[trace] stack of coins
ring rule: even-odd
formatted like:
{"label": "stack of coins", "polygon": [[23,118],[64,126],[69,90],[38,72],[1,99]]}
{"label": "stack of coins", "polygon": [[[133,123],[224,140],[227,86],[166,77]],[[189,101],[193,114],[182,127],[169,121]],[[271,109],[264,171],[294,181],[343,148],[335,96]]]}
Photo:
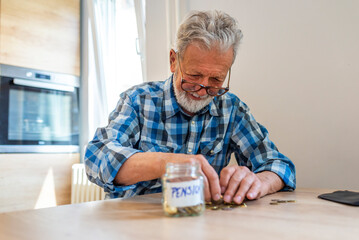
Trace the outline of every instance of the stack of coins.
{"label": "stack of coins", "polygon": [[271,199],[271,202],[268,204],[273,205],[278,205],[282,203],[293,203],[297,202],[294,200],[289,200],[275,199]]}
{"label": "stack of coins", "polygon": [[238,207],[246,207],[248,206],[244,203],[240,204],[233,203],[235,202],[228,203],[223,201],[223,197],[221,197],[218,201],[208,202],[206,202],[206,209],[215,210],[223,210],[227,211],[228,210],[232,210]]}

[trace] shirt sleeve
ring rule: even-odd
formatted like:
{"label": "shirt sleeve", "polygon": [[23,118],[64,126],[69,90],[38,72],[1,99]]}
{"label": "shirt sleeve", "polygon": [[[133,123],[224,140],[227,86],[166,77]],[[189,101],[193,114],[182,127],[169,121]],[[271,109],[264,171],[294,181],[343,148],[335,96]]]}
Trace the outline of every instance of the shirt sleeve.
{"label": "shirt sleeve", "polygon": [[123,192],[135,188],[137,185],[122,186],[118,186],[113,183],[115,177],[120,168],[126,160],[134,154],[141,151],[134,148],[139,139],[140,132],[138,116],[128,96],[123,96],[125,97],[120,99],[115,110],[109,115],[109,123],[107,127],[99,128],[97,129],[93,140],[89,142],[86,149],[84,161],[87,175],[90,181],[104,188],[105,191],[110,193]]}
{"label": "shirt sleeve", "polygon": [[295,167],[292,161],[287,157],[281,153],[279,151],[275,145],[269,138],[267,129],[256,121],[246,106],[240,106],[237,113],[235,116],[235,123],[234,132],[231,138],[236,148],[234,152],[239,165],[244,165],[250,168],[253,172],[258,173],[264,171],[270,171],[276,173],[283,181],[286,186],[282,189],[287,191],[296,189],[296,178]]}

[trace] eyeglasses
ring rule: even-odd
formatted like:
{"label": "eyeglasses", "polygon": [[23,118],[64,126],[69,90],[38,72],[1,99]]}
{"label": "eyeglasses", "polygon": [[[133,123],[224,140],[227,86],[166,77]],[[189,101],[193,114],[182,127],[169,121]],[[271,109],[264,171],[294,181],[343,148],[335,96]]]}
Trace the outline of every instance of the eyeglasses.
{"label": "eyeglasses", "polygon": [[179,67],[181,75],[181,87],[183,91],[188,92],[196,92],[202,89],[203,88],[205,89],[208,95],[213,96],[220,96],[224,94],[229,91],[229,86],[231,71],[231,67],[229,70],[229,75],[228,80],[227,87],[224,88],[212,86],[204,86],[204,85],[188,81],[184,79],[183,78],[182,69],[181,71],[181,66],[179,58],[179,54],[177,53],[178,54],[177,57],[179,65]]}

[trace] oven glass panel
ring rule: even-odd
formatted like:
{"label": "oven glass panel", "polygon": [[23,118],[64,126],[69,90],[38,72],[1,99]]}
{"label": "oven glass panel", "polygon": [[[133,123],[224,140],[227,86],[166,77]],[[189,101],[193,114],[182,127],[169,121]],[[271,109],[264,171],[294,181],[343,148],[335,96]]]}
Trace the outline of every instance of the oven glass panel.
{"label": "oven glass panel", "polygon": [[40,89],[24,87],[16,87],[14,86],[9,89],[9,105],[8,128],[8,140],[18,142],[29,143],[37,142],[37,144],[78,144],[78,124],[76,120],[78,116],[77,98],[75,93],[53,90]]}

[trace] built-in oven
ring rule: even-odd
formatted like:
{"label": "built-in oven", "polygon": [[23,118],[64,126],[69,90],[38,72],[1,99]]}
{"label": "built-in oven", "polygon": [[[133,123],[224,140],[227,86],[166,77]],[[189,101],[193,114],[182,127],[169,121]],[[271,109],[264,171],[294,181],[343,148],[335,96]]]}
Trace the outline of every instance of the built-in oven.
{"label": "built-in oven", "polygon": [[31,152],[79,152],[79,78],[75,76],[31,69],[8,65],[0,64],[0,75],[1,79],[0,86],[0,152],[4,153]]}

